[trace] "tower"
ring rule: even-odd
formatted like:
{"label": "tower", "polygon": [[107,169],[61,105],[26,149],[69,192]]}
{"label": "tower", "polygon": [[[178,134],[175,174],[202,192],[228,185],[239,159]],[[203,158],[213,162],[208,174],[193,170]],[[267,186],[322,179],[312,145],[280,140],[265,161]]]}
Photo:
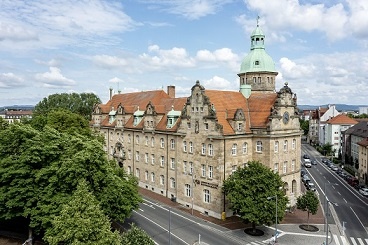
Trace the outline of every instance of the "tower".
{"label": "tower", "polygon": [[251,46],[250,51],[246,57],[243,60],[241,64],[240,72],[238,73],[240,86],[240,91],[247,99],[252,92],[259,92],[264,93],[275,92],[275,79],[278,73],[275,69],[274,63],[271,57],[266,53],[265,48],[265,36],[259,25],[257,20],[257,26],[251,34]]}

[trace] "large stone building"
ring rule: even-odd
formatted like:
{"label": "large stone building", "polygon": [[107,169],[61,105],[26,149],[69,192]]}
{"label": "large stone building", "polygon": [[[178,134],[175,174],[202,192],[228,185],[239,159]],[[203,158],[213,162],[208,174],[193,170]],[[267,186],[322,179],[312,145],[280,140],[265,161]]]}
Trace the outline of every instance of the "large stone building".
{"label": "large stone building", "polygon": [[264,43],[265,37],[258,25],[251,35],[251,48],[249,54],[244,58],[239,74],[239,91],[206,90],[198,81],[192,86],[190,97],[175,98],[175,86],[168,86],[167,93],[161,90],[130,93],[111,94],[110,99],[107,103],[96,106],[92,116],[92,126],[105,135],[106,149],[110,157],[116,158],[120,165],[139,178],[139,186],[177,201],[190,209],[194,209],[211,216],[221,218],[223,213],[228,216],[233,214],[222,190],[223,181],[231,175],[233,171],[252,160],[258,160],[280,175],[284,183],[284,191],[293,206],[300,193],[300,173],[301,135],[296,96],[286,83],[277,93],[275,87],[277,73],[272,59],[265,51]]}

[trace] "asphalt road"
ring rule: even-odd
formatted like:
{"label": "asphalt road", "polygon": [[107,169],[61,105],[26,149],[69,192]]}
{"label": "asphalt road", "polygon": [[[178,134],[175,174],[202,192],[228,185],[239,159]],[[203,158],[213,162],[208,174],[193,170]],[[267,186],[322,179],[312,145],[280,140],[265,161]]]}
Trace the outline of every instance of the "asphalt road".
{"label": "asphalt road", "polygon": [[[309,175],[317,187],[321,203],[325,203],[325,193],[332,205],[329,213],[336,213],[335,218],[332,214],[329,219],[329,223],[333,222],[332,218],[334,217],[338,227],[342,230],[343,226],[345,227],[344,234],[347,240],[353,240],[350,238],[354,238],[358,241],[368,240],[368,233],[367,229],[368,225],[368,198],[363,196],[343,179],[325,165],[321,160],[323,157],[312,147],[308,145],[302,145],[302,155],[306,153],[313,159],[317,160],[317,165],[313,165],[312,168],[306,168]],[[326,205],[323,205],[325,210]]]}

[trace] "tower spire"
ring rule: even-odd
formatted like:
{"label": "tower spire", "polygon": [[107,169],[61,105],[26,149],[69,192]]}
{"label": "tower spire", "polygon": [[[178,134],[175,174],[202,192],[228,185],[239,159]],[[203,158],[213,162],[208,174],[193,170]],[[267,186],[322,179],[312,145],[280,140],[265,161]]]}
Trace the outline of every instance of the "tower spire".
{"label": "tower spire", "polygon": [[257,19],[257,27],[259,27],[259,22],[260,16],[258,14]]}

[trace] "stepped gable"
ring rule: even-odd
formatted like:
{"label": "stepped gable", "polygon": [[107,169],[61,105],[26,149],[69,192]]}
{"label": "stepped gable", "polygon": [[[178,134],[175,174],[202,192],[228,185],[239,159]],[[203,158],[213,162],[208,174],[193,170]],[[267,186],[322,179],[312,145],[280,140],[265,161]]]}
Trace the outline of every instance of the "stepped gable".
{"label": "stepped gable", "polygon": [[220,123],[223,127],[223,135],[230,135],[235,134],[235,132],[228,120],[234,119],[235,114],[238,109],[242,109],[244,113],[246,126],[245,131],[246,132],[250,133],[250,122],[248,110],[248,103],[246,99],[240,92],[232,91],[207,90],[205,92],[206,96],[208,96],[210,101],[214,106],[219,125]]}
{"label": "stepped gable", "polygon": [[249,106],[249,111],[251,124],[251,128],[266,128],[269,121],[269,117],[271,114],[271,109],[276,101],[277,99],[277,94],[275,93],[270,93],[266,94],[262,93],[251,93],[249,100],[248,98]]}

